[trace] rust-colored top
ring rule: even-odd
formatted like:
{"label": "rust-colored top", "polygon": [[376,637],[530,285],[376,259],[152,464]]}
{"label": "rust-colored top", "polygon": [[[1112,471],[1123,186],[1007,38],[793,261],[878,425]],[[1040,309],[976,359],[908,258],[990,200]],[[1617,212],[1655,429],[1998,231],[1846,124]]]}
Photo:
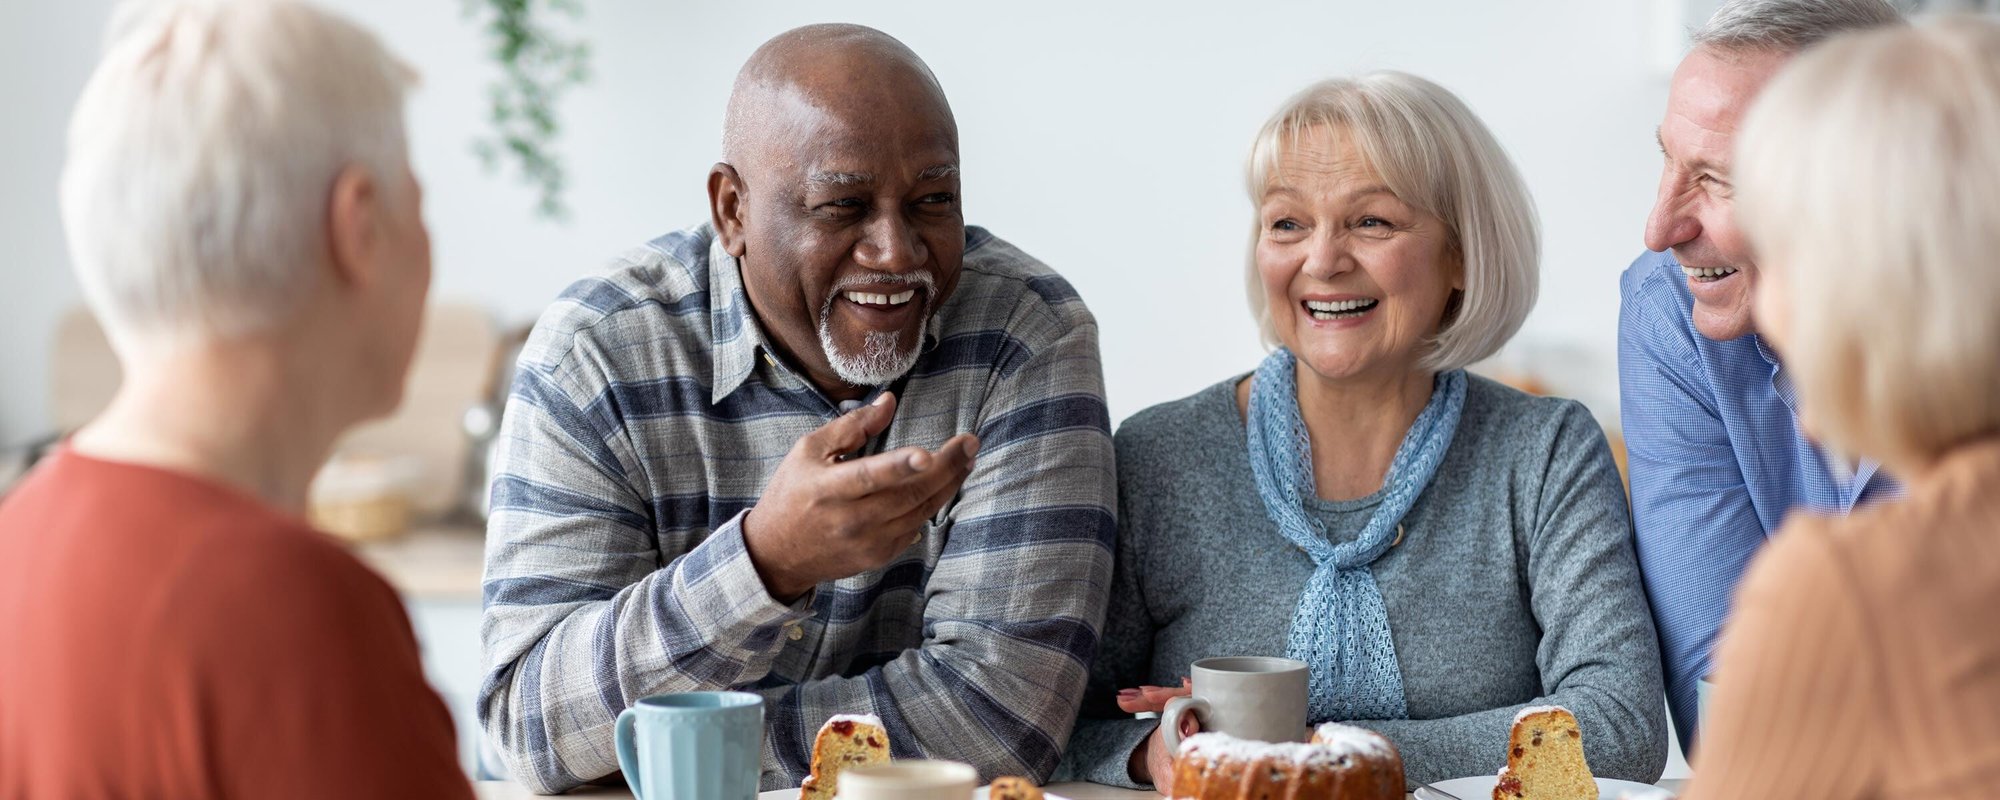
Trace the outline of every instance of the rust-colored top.
{"label": "rust-colored top", "polygon": [[2000,789],[2000,613],[2000,438],[1962,447],[1911,485],[1906,499],[1858,511],[1845,519],[1800,515],[1792,518],[1756,561],[1741,588],[1718,655],[1716,685],[1694,754],[1695,773],[1683,800],[1734,798],[1992,798]]}
{"label": "rust-colored top", "polygon": [[412,629],[393,590],[333,541],[296,519],[226,487],[173,472],[88,458],[64,448],[0,503],[0,798],[471,798],[470,786],[456,764],[452,724],[443,703],[425,682]]}

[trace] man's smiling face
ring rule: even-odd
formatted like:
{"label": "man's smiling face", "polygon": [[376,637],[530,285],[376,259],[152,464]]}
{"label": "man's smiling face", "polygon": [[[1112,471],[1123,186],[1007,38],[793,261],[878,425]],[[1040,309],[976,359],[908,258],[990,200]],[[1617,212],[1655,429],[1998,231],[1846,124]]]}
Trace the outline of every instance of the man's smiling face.
{"label": "man's smiling face", "polygon": [[965,245],[956,124],[939,85],[913,53],[878,33],[835,33],[775,42],[753,57],[732,98],[727,161],[710,173],[718,232],[726,248],[739,258],[746,292],[773,345],[833,399],[849,399],[907,374],[921,355],[927,324],[958,283]]}
{"label": "man's smiling face", "polygon": [[1694,325],[1705,336],[1716,341],[1733,339],[1752,332],[1753,293],[1758,275],[1747,241],[1733,220],[1731,172],[1732,150],[1739,122],[1759,90],[1791,56],[1778,51],[1724,51],[1705,46],[1696,48],[1684,59],[1673,78],[1666,114],[1656,134],[1665,160],[1658,195],[1645,229],[1646,246],[1655,251],[1671,250],[1683,268],[1694,300]]}

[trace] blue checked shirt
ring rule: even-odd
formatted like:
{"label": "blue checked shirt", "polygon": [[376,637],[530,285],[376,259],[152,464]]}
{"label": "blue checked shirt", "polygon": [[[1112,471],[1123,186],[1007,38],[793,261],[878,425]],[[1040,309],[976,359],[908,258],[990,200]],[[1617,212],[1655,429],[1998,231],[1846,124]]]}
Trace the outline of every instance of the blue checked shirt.
{"label": "blue checked shirt", "polygon": [[1793,388],[1775,355],[1755,333],[1723,343],[1705,338],[1693,327],[1693,301],[1680,266],[1669,253],[1648,252],[1635,260],[1622,277],[1619,353],[1622,422],[1628,450],[1632,508],[1641,569],[1661,641],[1670,710],[1683,748],[1690,749],[1696,732],[1697,681],[1712,670],[1711,654],[1737,584],[1757,551],[1795,507],[1843,514],[1862,503],[1901,491],[1865,459],[1850,474],[1800,431]]}
{"label": "blue checked shirt", "polygon": [[573,284],[541,318],[523,353],[503,422],[488,537],[481,635],[487,672],[478,700],[480,721],[515,775],[535,792],[558,792],[618,771],[612,727],[618,713],[644,695],[737,688],[767,697],[763,788],[794,787],[808,772],[813,735],[833,713],[873,713],[884,719],[897,758],[930,757],[969,761],[986,779],[1003,773],[1047,778],[1068,737],[1102,624],[1115,533],[1113,457],[1094,320],[1072,288],[1045,266],[982,229],[969,226],[961,281],[927,330],[925,352],[899,388],[897,417],[870,450],[938,446],[958,432],[973,431],[983,440],[974,471],[918,543],[882,569],[827,583],[790,606],[770,598],[743,545],[741,521],[794,441],[837,416],[837,407],[768,348],[743,289],[738,267],[706,226],[662,237],[623,256],[607,274]]}

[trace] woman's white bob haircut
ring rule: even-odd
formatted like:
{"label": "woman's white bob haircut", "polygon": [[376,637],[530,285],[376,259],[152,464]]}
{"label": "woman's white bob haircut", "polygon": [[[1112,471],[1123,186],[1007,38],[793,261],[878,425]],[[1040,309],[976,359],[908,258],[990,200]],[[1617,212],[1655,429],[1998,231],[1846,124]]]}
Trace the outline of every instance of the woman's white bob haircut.
{"label": "woman's white bob haircut", "polygon": [[[1458,97],[1438,84],[1403,72],[1384,71],[1316,83],[1291,98],[1261,127],[1248,158],[1247,186],[1253,205],[1261,201],[1284,154],[1305,136],[1346,136],[1397,199],[1438,216],[1449,229],[1451,250],[1464,268],[1464,289],[1451,299],[1441,326],[1424,358],[1424,368],[1442,371],[1463,367],[1492,355],[1516,333],[1536,301],[1539,279],[1539,231],[1534,203],[1516,167],[1488,129]],[[1258,227],[1254,222],[1246,279],[1251,307],[1267,345],[1278,344],[1254,259]]]}
{"label": "woman's white bob haircut", "polygon": [[2000,22],[1966,15],[1838,37],[1804,52],[1761,93],[1736,141],[1737,211],[1766,275],[1758,294],[1759,325],[1773,324],[1801,400],[1806,427],[1836,451],[1878,458],[1895,470],[1920,469],[1963,441],[2000,432],[2000,268],[2000,103]]}
{"label": "woman's white bob haircut", "polygon": [[355,164],[369,171],[391,202],[399,202],[407,160],[402,105],[415,75],[371,34],[350,21],[297,0],[169,0],[125,3],[113,16],[105,53],[74,108],[60,190],[65,233],[85,297],[115,343],[135,337],[233,336],[265,329],[295,310],[314,284],[316,267],[328,257],[325,224],[330,188],[340,171]]}

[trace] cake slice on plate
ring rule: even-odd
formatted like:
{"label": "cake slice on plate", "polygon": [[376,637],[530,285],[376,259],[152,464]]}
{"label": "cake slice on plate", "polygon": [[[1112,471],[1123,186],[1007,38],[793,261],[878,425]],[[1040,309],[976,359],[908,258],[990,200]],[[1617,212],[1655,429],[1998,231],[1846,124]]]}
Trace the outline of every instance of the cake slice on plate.
{"label": "cake slice on plate", "polygon": [[810,774],[800,785],[800,800],[833,800],[838,795],[838,775],[846,769],[858,766],[887,763],[890,759],[889,738],[881,720],[873,715],[834,715],[822,726],[815,739]]}
{"label": "cake slice on plate", "polygon": [[1570,711],[1557,705],[1524,708],[1514,719],[1509,739],[1507,765],[1500,769],[1492,800],[1599,800],[1597,785],[1585,759],[1578,722]]}

